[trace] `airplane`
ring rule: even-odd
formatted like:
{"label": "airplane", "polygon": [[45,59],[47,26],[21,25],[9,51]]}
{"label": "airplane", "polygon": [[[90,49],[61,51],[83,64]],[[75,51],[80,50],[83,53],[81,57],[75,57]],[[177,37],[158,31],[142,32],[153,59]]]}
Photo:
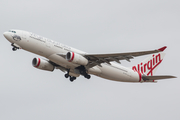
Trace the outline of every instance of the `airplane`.
{"label": "airplane", "polygon": [[[153,50],[136,52],[119,53],[99,54],[89,54],[87,53],[60,43],[33,33],[22,30],[10,29],[12,30],[7,31],[3,33],[4,37],[11,43],[12,49],[14,52],[18,49],[22,49],[44,57],[44,58],[35,57],[32,61],[32,65],[36,68],[43,70],[50,71],[54,71],[54,69],[59,69],[65,73],[66,71],[65,78],[68,78],[72,82],[81,75],[88,79],[92,78],[90,74],[113,81],[124,82],[142,83],[145,82],[158,82],[156,81],[162,79],[177,78],[174,76],[169,75],[157,76],[153,76],[157,68],[162,61],[164,57],[165,53],[162,52],[168,47],[165,46],[161,48]],[[121,65],[121,60],[125,60],[129,61],[135,57],[146,55],[151,54],[148,58],[136,65],[129,68]]]}

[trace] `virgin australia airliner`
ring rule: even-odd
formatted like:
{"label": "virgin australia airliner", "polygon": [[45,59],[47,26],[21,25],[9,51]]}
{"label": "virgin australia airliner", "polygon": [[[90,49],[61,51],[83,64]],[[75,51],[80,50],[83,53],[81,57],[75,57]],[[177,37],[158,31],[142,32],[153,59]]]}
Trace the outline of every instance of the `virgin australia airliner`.
{"label": "virgin australia airliner", "polygon": [[[88,79],[91,78],[90,74],[94,75],[110,80],[124,82],[158,82],[154,80],[173,78],[176,77],[168,75],[158,76],[153,76],[157,68],[162,61],[164,57],[165,53],[162,52],[166,49],[166,46],[158,49],[146,51],[134,52],[121,53],[105,54],[89,54],[85,52],[76,49],[63,44],[59,43],[47,38],[38,35],[33,33],[21,30],[10,30],[3,33],[4,37],[11,43],[12,49],[14,52],[18,49],[23,49],[30,52],[37,54],[46,58],[47,59],[37,58],[32,59],[32,65],[36,68],[48,71],[52,71],[56,68],[62,70],[60,71],[66,72],[65,77],[70,79],[71,82],[81,75]],[[129,68],[125,67],[120,64],[120,60],[126,60],[130,62],[130,59],[147,54],[152,54],[148,58],[136,65]]]}

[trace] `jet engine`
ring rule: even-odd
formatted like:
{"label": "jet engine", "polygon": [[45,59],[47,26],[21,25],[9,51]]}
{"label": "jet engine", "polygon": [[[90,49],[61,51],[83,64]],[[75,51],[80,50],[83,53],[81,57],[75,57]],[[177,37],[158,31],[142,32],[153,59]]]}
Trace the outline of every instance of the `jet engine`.
{"label": "jet engine", "polygon": [[68,52],[66,55],[66,60],[68,60],[70,62],[81,65],[85,65],[84,66],[88,64],[88,60],[86,58],[79,54],[72,52]]}
{"label": "jet engine", "polygon": [[38,58],[34,58],[32,61],[32,65],[37,68],[42,70],[53,71],[55,67],[56,66],[54,66],[50,63],[47,61],[43,59]]}

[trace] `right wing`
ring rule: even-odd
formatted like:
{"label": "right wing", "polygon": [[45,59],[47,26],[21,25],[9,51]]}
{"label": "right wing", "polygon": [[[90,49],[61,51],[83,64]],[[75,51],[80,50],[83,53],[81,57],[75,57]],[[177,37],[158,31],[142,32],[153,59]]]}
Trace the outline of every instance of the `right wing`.
{"label": "right wing", "polygon": [[107,63],[110,64],[111,61],[115,61],[119,63],[121,62],[118,60],[126,60],[130,62],[130,59],[133,59],[135,57],[144,55],[156,53],[164,51],[167,47],[165,46],[161,48],[160,49],[147,51],[135,52],[120,53],[106,54],[86,54],[82,56],[86,57],[89,61],[89,63],[87,67],[90,68],[97,65],[102,66],[99,64],[103,63]]}

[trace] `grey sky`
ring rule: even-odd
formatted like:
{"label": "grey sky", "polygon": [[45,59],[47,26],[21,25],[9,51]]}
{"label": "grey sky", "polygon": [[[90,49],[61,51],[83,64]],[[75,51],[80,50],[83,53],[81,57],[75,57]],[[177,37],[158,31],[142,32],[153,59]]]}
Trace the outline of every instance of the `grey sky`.
{"label": "grey sky", "polygon": [[[0,120],[51,120],[73,120],[121,120],[150,120],[154,119],[173,120],[180,120],[180,112],[180,83],[179,78],[175,79],[159,81],[157,84],[149,83],[140,84],[116,82],[107,80],[94,76],[89,80],[80,77],[72,83],[67,79],[64,78],[64,73],[58,70],[51,72],[42,71],[32,67],[31,62],[33,58],[40,56],[21,50],[14,52],[11,49],[10,43],[1,35],[1,42],[0,46],[1,60],[0,65],[1,69],[0,82]],[[1,13],[0,32],[1,34],[11,28],[30,31],[43,36],[73,47],[91,53],[103,53],[124,52],[145,50],[149,50],[159,48],[165,45],[168,46],[166,53],[165,59],[158,69],[156,74],[161,75],[165,74],[179,76],[179,65],[180,23],[180,0],[153,0],[149,1],[139,0],[126,0],[122,1],[106,0],[90,0],[86,1],[82,0],[69,0],[65,1],[59,0],[33,0],[29,1],[17,0],[1,0],[0,15]],[[135,58],[131,63],[122,60],[122,65],[129,67],[136,64],[148,56]]]}

